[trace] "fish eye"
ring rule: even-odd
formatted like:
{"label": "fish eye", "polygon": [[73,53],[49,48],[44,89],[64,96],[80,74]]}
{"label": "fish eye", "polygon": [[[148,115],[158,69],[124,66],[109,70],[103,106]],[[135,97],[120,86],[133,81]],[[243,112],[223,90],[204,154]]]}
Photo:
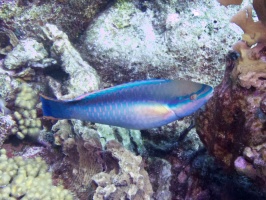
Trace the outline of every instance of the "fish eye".
{"label": "fish eye", "polygon": [[190,100],[196,100],[197,98],[197,94],[194,94],[190,96]]}

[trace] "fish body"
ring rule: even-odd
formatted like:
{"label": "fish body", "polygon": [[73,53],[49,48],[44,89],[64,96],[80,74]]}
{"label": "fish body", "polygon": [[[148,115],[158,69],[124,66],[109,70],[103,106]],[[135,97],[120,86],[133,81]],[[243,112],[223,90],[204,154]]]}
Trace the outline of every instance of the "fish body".
{"label": "fish body", "polygon": [[208,101],[211,96],[213,91],[212,87],[207,85],[183,80],[172,80],[157,79],[153,80],[139,81],[120,85],[84,95],[74,99],[65,101],[51,99],[41,95],[43,114],[43,116],[62,119],[78,119],[86,121],[117,126],[132,129],[148,129],[162,126],[169,123],[189,115],[193,113]]}

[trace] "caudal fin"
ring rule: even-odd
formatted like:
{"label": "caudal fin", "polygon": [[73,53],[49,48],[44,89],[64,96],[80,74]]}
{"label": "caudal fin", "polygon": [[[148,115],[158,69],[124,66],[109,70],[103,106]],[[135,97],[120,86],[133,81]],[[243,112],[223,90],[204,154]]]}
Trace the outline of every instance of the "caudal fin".
{"label": "caudal fin", "polygon": [[52,99],[43,95],[40,95],[40,99],[42,103],[43,116],[49,118],[66,119],[70,119],[69,113],[67,112],[68,110],[66,103],[64,101],[60,101],[58,100]]}

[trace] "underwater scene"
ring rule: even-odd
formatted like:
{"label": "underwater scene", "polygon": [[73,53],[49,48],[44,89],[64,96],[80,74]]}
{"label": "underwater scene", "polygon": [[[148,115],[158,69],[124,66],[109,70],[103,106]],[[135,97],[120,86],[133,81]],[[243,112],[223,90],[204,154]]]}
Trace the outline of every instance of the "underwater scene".
{"label": "underwater scene", "polygon": [[266,199],[266,0],[59,0],[0,0],[0,200],[261,200]]}

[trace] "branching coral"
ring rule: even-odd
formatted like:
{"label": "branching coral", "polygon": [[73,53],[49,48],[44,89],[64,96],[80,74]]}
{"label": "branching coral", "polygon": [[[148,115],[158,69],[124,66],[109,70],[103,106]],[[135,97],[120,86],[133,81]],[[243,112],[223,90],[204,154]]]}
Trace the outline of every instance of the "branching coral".
{"label": "branching coral", "polygon": [[252,17],[252,8],[251,6],[247,6],[247,7],[237,13],[230,21],[238,25],[244,32],[242,39],[250,46],[254,45],[253,44],[266,42],[266,28],[264,24],[260,21],[254,22],[253,18]]}
{"label": "branching coral", "polygon": [[27,135],[31,137],[36,138],[40,130],[41,126],[41,120],[37,118],[36,103],[37,105],[37,96],[34,92],[28,85],[24,84],[23,84],[20,91],[17,95],[17,97],[15,101],[15,104],[18,109],[18,110],[14,112],[14,118],[16,119],[19,129],[20,130],[16,133],[19,138],[22,139]]}
{"label": "branching coral", "polygon": [[52,182],[52,178],[51,174],[47,171],[48,167],[44,161],[39,157],[34,158],[36,159],[29,159],[25,160],[21,157],[8,158],[4,149],[0,149],[0,172],[1,176],[0,183],[0,193],[1,199],[21,199],[25,200],[36,199],[45,199],[72,200],[73,197],[69,191],[60,186],[53,186]]}

